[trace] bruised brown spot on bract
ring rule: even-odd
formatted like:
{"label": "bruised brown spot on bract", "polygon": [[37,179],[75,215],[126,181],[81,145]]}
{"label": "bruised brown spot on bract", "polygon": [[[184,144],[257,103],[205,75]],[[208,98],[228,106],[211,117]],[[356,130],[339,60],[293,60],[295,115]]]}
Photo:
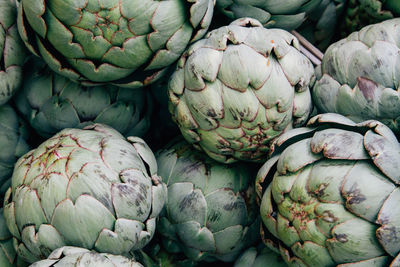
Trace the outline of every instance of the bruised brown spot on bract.
{"label": "bruised brown spot on bract", "polygon": [[237,202],[233,202],[225,205],[222,207],[227,211],[232,211],[234,209],[240,209],[241,206],[243,206],[243,203],[239,201],[235,201]]}
{"label": "bruised brown spot on bract", "polygon": [[366,197],[362,194],[361,193],[360,189],[357,188],[357,184],[356,184],[352,186],[352,187],[346,195],[347,197],[347,203],[351,205],[355,204],[359,204],[366,200]]}
{"label": "bruised brown spot on bract", "polygon": [[194,205],[198,200],[199,196],[194,192],[191,192],[191,193],[184,197],[179,206],[180,211],[183,211],[185,209],[189,209],[194,206]]}
{"label": "bruised brown spot on bract", "polygon": [[363,94],[365,98],[365,99],[370,100],[374,99],[375,95],[375,92],[378,86],[375,82],[367,78],[363,77],[359,77],[357,78],[358,84],[358,86],[360,90]]}
{"label": "bruised brown spot on bract", "polygon": [[325,211],[324,210],[322,219],[325,221],[329,223],[333,223],[338,221],[339,219],[336,217],[334,215],[331,211]]}
{"label": "bruised brown spot on bract", "polygon": [[[207,219],[209,222],[214,222],[218,221],[221,217],[222,216],[221,212],[215,210],[213,210],[211,211],[210,212],[208,216]],[[207,222],[207,226],[209,229],[209,225]]]}
{"label": "bruised brown spot on bract", "polygon": [[384,228],[380,228],[376,233],[377,237],[380,241],[383,241],[380,243],[396,243],[400,242],[400,238],[397,234],[398,232],[395,226],[391,225],[392,226],[385,226]]}
{"label": "bruised brown spot on bract", "polygon": [[336,240],[337,240],[342,243],[346,243],[348,240],[347,235],[345,234],[335,234],[335,236]]}

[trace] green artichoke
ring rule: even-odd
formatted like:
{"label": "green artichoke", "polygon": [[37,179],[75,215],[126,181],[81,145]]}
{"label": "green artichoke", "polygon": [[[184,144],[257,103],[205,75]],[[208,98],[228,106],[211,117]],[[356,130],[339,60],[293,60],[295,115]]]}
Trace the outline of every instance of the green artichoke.
{"label": "green artichoke", "polygon": [[14,165],[19,158],[29,151],[30,148],[27,142],[30,134],[25,122],[21,119],[10,105],[7,104],[0,107],[0,142],[1,146],[0,153],[0,199],[2,199],[5,192],[11,184],[10,180],[14,166]]}
{"label": "green artichoke", "polygon": [[189,43],[199,39],[205,34],[209,26],[213,13],[213,0],[104,0],[70,1],[51,0],[47,1],[19,0],[18,29],[23,40],[31,52],[42,57],[54,71],[73,80],[87,84],[111,82],[116,85],[135,88],[148,84],[161,76],[166,67],[175,62],[183,52]]}
{"label": "green artichoke", "polygon": [[272,158],[265,163],[257,175],[257,195],[261,197],[260,211],[263,222],[268,231],[279,240],[279,247],[281,255],[289,266],[373,266],[387,266],[400,251],[400,208],[398,204],[400,200],[400,145],[392,131],[382,123],[371,120],[356,124],[342,115],[327,113],[311,118],[307,127],[295,129],[287,132],[276,139]]}
{"label": "green artichoke", "polygon": [[231,163],[238,160],[261,161],[265,159],[271,140],[290,128],[300,126],[306,121],[312,109],[311,96],[309,87],[313,85],[315,78],[312,64],[299,50],[298,40],[288,32],[278,29],[265,29],[257,20],[245,18],[234,21],[229,25],[210,32],[206,38],[193,44],[178,62],[177,69],[171,77],[169,85],[170,111],[186,140],[205,152],[215,160],[226,163]]}
{"label": "green artichoke", "polygon": [[298,28],[304,21],[309,13],[316,9],[322,0],[292,0],[288,1],[276,0],[216,0],[216,7],[225,15],[232,19],[236,19],[244,17],[250,17],[259,20],[266,28],[280,28],[288,30],[292,30]]}
{"label": "green artichoke", "polygon": [[3,214],[3,208],[0,208],[0,265],[1,267],[24,266],[28,266],[28,263],[24,262],[21,258],[17,256],[17,254],[13,245],[13,237],[9,231],[5,222]]}
{"label": "green artichoke", "polygon": [[12,178],[12,185],[6,193],[4,204],[4,214],[7,225],[14,238],[18,254],[28,262],[34,262],[47,257],[53,250],[63,246],[77,246],[100,252],[116,254],[124,254],[143,247],[152,239],[156,225],[156,219],[164,204],[166,195],[166,188],[157,175],[157,165],[153,154],[141,138],[133,137],[125,138],[116,131],[104,125],[97,124],[83,129],[65,129],[22,157],[16,164]]}
{"label": "green artichoke", "polygon": [[313,100],[319,111],[338,113],[350,118],[356,122],[360,122],[369,119],[375,119],[381,121],[398,134],[400,130],[400,96],[399,92],[400,72],[400,18],[390,20],[377,24],[368,26],[333,44],[329,47],[324,56],[321,67],[321,71],[313,89]]}
{"label": "green artichoke", "polygon": [[129,259],[123,256],[104,253],[100,253],[82,248],[69,246],[65,246],[55,250],[49,255],[48,259],[42,260],[34,263],[30,267],[52,267],[50,266],[65,267],[79,266],[86,267],[139,267],[144,265],[139,263],[132,259]]}
{"label": "green artichoke", "polygon": [[347,37],[351,32],[357,31],[366,26],[372,24],[376,23],[396,17],[400,16],[400,1],[396,0],[349,0],[349,2],[345,12],[345,16],[342,24],[341,25],[341,33],[342,37]]}
{"label": "green artichoke", "polygon": [[251,247],[242,253],[240,257],[236,260],[233,266],[236,267],[268,267],[266,266],[275,267],[285,267],[287,266],[280,255],[268,248],[262,244],[257,247]]}
{"label": "green artichoke", "polygon": [[25,47],[18,33],[16,22],[17,12],[15,1],[11,0],[0,0],[0,105],[4,104],[10,99],[20,86],[22,81],[22,67],[25,60]]}
{"label": "green artichoke", "polygon": [[139,89],[129,89],[108,85],[89,87],[85,87],[73,82],[66,78],[51,71],[43,61],[38,59],[28,63],[26,69],[31,70],[26,72],[22,90],[17,93],[15,100],[18,109],[30,123],[33,128],[42,136],[47,138],[66,128],[82,128],[89,124],[96,123],[100,123],[107,124],[126,136],[143,136],[147,131],[150,125],[150,120],[152,105],[149,93],[145,90]]}
{"label": "green artichoke", "polygon": [[318,7],[311,12],[307,20],[302,24],[298,30],[306,39],[316,45],[319,49],[324,50],[329,46],[336,33],[337,27],[340,22],[347,0],[322,0]]}
{"label": "green artichoke", "polygon": [[160,151],[156,153],[157,162],[159,167],[159,174],[167,185],[168,189],[168,195],[165,208],[161,214],[157,230],[164,236],[163,243],[167,251],[174,252],[182,251],[190,259],[196,261],[211,261],[220,260],[228,262],[233,261],[241,251],[252,244],[259,236],[259,219],[252,179],[254,173],[249,165],[238,164],[232,166],[219,163],[213,160],[183,141],[176,140]]}

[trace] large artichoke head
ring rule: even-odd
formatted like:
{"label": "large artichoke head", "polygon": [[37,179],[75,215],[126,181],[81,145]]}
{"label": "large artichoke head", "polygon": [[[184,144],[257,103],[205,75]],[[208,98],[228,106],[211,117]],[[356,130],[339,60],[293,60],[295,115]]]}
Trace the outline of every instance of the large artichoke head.
{"label": "large artichoke head", "polygon": [[168,188],[168,195],[165,209],[162,213],[157,229],[165,238],[163,239],[164,245],[168,251],[175,252],[183,251],[186,256],[195,261],[204,260],[209,261],[220,260],[229,262],[234,260],[243,249],[249,246],[258,238],[259,227],[258,210],[255,200],[254,186],[252,180],[254,172],[248,165],[238,164],[232,166],[219,163],[211,159],[204,154],[194,149],[186,142],[177,140],[156,154],[160,175],[166,183]]}
{"label": "large artichoke head", "polygon": [[20,86],[22,81],[22,68],[25,58],[25,47],[18,33],[17,26],[17,9],[14,0],[0,0],[0,105],[4,104],[10,99]]}
{"label": "large artichoke head", "polygon": [[107,124],[126,136],[143,136],[147,131],[150,125],[150,119],[152,108],[152,104],[149,92],[141,88],[135,89],[123,88],[111,85],[105,85],[86,87],[73,82],[66,78],[51,71],[43,61],[39,59],[35,59],[26,63],[26,72],[23,87],[17,94],[15,100],[17,107],[29,122],[34,129],[42,136],[48,138],[60,131],[66,128],[83,128],[89,124],[96,123]]}
{"label": "large artichoke head", "polygon": [[234,21],[228,26],[222,27],[209,33],[206,38],[193,44],[178,62],[177,68],[169,83],[170,110],[182,133],[186,140],[205,152],[214,159],[221,162],[230,163],[238,160],[259,161],[265,158],[271,140],[286,130],[303,124],[309,116],[312,106],[309,88],[314,82],[314,69],[311,62],[300,52],[298,40],[288,32],[278,29],[265,29],[257,20],[245,18]]}
{"label": "large artichoke head", "polygon": [[141,138],[133,137],[125,138],[116,131],[106,126],[97,124],[84,129],[65,129],[22,157],[16,164],[12,178],[12,185],[6,193],[4,207],[4,214],[7,225],[14,238],[18,254],[28,262],[34,262],[47,257],[53,250],[63,246],[77,246],[100,252],[116,254],[124,254],[143,247],[152,239],[156,225],[156,218],[164,205],[166,194],[166,188],[157,175],[157,165],[153,154]]}
{"label": "large artichoke head", "polygon": [[308,13],[316,9],[322,0],[293,0],[289,1],[275,0],[216,0],[216,6],[220,11],[231,19],[235,19],[243,17],[250,17],[258,20],[267,28],[280,28],[288,30],[292,30],[298,28],[304,21],[307,17]]}
{"label": "large artichoke head", "polygon": [[364,27],[361,31],[353,33],[349,36],[331,45],[326,52],[323,59],[318,79],[313,89],[313,99],[315,104],[320,111],[338,113],[358,122],[370,119],[375,119],[387,124],[395,133],[400,133],[400,96],[399,92],[400,72],[400,18]]}
{"label": "large artichoke head", "polygon": [[19,0],[18,28],[24,42],[32,52],[42,57],[54,71],[73,80],[85,83],[101,83],[108,82],[129,87],[140,87],[151,82],[160,77],[166,67],[176,61],[183,52],[188,44],[202,37],[208,29],[213,13],[214,0],[172,0],[168,1],[152,0],[102,0],[68,1],[59,0],[41,1]]}
{"label": "large artichoke head", "polygon": [[6,190],[10,185],[10,180],[14,166],[19,158],[29,151],[30,147],[27,141],[29,137],[29,131],[27,125],[18,115],[14,109],[9,105],[8,104],[0,106],[0,142],[1,146],[0,153],[0,199],[2,199]]}
{"label": "large artichoke head", "polygon": [[65,267],[77,266],[88,267],[142,267],[143,265],[137,262],[133,259],[130,259],[120,255],[116,255],[104,253],[99,253],[95,251],[91,251],[87,249],[78,247],[65,246],[55,250],[50,254],[48,258],[34,263],[30,267],[52,267],[50,266]]}
{"label": "large artichoke head", "polygon": [[377,121],[370,120],[358,124],[338,114],[328,113],[311,118],[307,127],[295,129],[284,134],[276,139],[274,156],[264,164],[257,176],[257,194],[261,198],[260,213],[265,227],[278,241],[281,255],[289,266],[361,266],[387,266],[400,253],[400,187],[400,145],[392,131],[385,125]]}

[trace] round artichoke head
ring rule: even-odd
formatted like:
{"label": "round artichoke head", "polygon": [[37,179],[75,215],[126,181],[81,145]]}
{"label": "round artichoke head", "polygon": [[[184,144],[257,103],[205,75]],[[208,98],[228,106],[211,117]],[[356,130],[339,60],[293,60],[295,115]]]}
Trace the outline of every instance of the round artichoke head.
{"label": "round artichoke head", "polygon": [[42,136],[48,138],[60,131],[66,128],[83,128],[89,124],[98,123],[107,124],[126,136],[143,136],[147,131],[150,125],[150,119],[152,108],[152,104],[149,92],[141,88],[137,89],[123,88],[111,85],[104,85],[88,87],[80,85],[66,78],[51,71],[43,61],[39,59],[33,59],[26,64],[26,72],[22,90],[17,93],[15,100],[18,109],[30,123],[33,128]]}
{"label": "round artichoke head", "polygon": [[234,21],[229,25],[210,32],[206,38],[193,44],[178,62],[177,69],[171,77],[169,85],[170,111],[186,140],[205,151],[209,156],[220,162],[229,163],[239,160],[258,161],[265,159],[271,140],[286,130],[303,124],[309,116],[312,106],[309,88],[314,82],[314,70],[312,64],[299,50],[298,40],[286,31],[278,29],[265,29],[257,20],[245,18]]}
{"label": "round artichoke head", "polygon": [[259,220],[252,179],[255,175],[250,166],[238,163],[234,166],[218,163],[197,150],[193,149],[191,145],[183,141],[176,140],[160,151],[156,155],[160,175],[167,184],[168,192],[167,202],[160,218],[160,222],[157,229],[165,238],[163,240],[164,246],[168,251],[175,252],[182,251],[190,259],[196,261],[204,260],[211,261],[219,260],[230,262],[234,260],[242,250],[251,245],[259,236]]}
{"label": "round artichoke head", "polygon": [[208,29],[212,17],[214,0],[172,0],[168,1],[152,0],[112,0],[62,1],[58,0],[42,1],[18,0],[19,4],[18,17],[18,29],[23,41],[33,53],[42,57],[54,71],[73,80],[88,84],[109,82],[119,85],[135,88],[148,84],[160,77],[167,66],[175,62],[183,52],[188,44],[202,37]]}
{"label": "round artichoke head", "polygon": [[364,27],[361,31],[353,33],[349,36],[331,45],[326,52],[323,59],[318,79],[313,89],[313,100],[318,109],[322,112],[331,112],[341,114],[357,122],[372,119],[379,120],[391,128],[396,133],[400,133],[400,97],[399,93],[400,71],[400,18]]}
{"label": "round artichoke head", "polygon": [[264,164],[257,176],[257,194],[261,198],[260,211],[264,226],[276,238],[282,257],[289,266],[363,266],[387,266],[400,253],[400,208],[398,204],[400,200],[400,145],[392,131],[385,125],[377,121],[370,120],[358,124],[338,114],[328,113],[311,118],[307,127],[290,130],[275,140],[273,157]]}
{"label": "round artichoke head", "polygon": [[28,152],[30,148],[27,141],[29,137],[29,131],[25,122],[21,119],[10,105],[7,104],[0,106],[0,142],[1,146],[0,153],[0,199],[2,199],[11,182],[11,177],[14,165],[21,156]]}
{"label": "round artichoke head", "polygon": [[157,165],[153,154],[141,138],[133,137],[125,138],[116,131],[104,125],[97,124],[83,129],[65,129],[19,159],[15,167],[12,178],[12,185],[5,195],[4,214],[7,225],[14,238],[18,254],[28,262],[34,262],[47,257],[53,250],[63,246],[77,246],[100,252],[124,255],[132,250],[140,249],[150,241],[155,231],[156,219],[164,204],[166,195],[166,188],[157,175]]}
{"label": "round artichoke head", "polygon": [[288,30],[292,30],[298,28],[304,21],[309,13],[316,9],[322,0],[293,0],[289,1],[273,0],[216,0],[216,6],[223,14],[232,19],[236,19],[244,17],[250,17],[258,20],[267,28],[280,28]]}
{"label": "round artichoke head", "polygon": [[142,267],[143,265],[137,262],[133,259],[130,259],[120,255],[116,255],[104,253],[99,253],[95,251],[91,251],[87,249],[78,247],[66,246],[54,250],[47,259],[36,262],[30,266],[33,267],[49,267],[53,266],[62,267],[78,266],[93,267]]}
{"label": "round artichoke head", "polygon": [[20,86],[22,81],[22,68],[25,58],[25,47],[18,33],[17,26],[17,9],[14,0],[0,0],[0,105],[4,104],[10,99]]}

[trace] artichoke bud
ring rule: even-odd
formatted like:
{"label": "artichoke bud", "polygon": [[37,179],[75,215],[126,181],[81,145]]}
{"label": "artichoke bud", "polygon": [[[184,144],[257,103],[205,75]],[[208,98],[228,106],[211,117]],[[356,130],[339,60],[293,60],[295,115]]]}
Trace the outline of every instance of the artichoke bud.
{"label": "artichoke bud", "polygon": [[155,81],[165,75],[167,67],[175,62],[185,50],[186,46],[204,36],[211,22],[214,8],[214,0],[157,1],[149,0],[98,0],[60,2],[56,1],[42,2],[23,0],[18,0],[18,29],[22,39],[31,52],[43,58],[52,70],[63,76],[85,85],[91,85],[111,83],[118,86],[133,88],[143,87]]}
{"label": "artichoke bud", "polygon": [[46,138],[48,138],[60,131],[66,128],[81,128],[94,123],[100,123],[107,124],[126,136],[144,136],[149,128],[150,124],[150,118],[153,108],[150,94],[147,90],[123,88],[111,85],[103,85],[87,87],[76,83],[52,71],[42,60],[36,58],[27,62],[25,78],[22,88],[16,95],[15,100],[17,107],[37,133]]}
{"label": "artichoke bud", "polygon": [[157,165],[154,155],[145,142],[137,137],[129,137],[128,140],[115,130],[105,125],[95,124],[82,129],[65,129],[26,154],[17,161],[13,174],[11,186],[6,193],[4,205],[4,214],[6,223],[13,237],[18,255],[26,261],[31,263],[48,257],[52,251],[63,246],[77,246],[102,253],[125,255],[133,250],[141,249],[151,240],[155,231],[157,217],[164,205],[166,194],[166,187],[157,176]]}
{"label": "artichoke bud", "polygon": [[196,150],[190,144],[178,139],[172,142],[156,154],[160,174],[168,188],[168,195],[165,208],[161,215],[158,230],[163,237],[162,242],[167,251],[174,253],[182,252],[192,261],[212,261],[221,260],[227,262],[233,262],[243,249],[247,248],[259,238],[259,219],[252,180],[254,167],[245,164],[225,165],[217,162]]}
{"label": "artichoke bud", "polygon": [[266,159],[271,141],[286,130],[304,125],[312,109],[310,89],[315,80],[314,69],[311,62],[300,52],[298,40],[288,32],[278,29],[266,29],[255,19],[243,18],[235,21],[229,25],[212,31],[203,39],[192,45],[179,60],[176,70],[172,75],[168,85],[170,101],[170,112],[186,140],[200,148],[215,160],[226,163],[230,163],[240,160],[261,162]]}
{"label": "artichoke bud", "polygon": [[259,171],[256,181],[257,195],[261,197],[260,212],[263,223],[267,231],[265,244],[276,243],[282,257],[289,266],[327,266],[348,266],[367,264],[364,266],[388,266],[400,252],[400,244],[397,240],[400,236],[400,209],[397,204],[400,198],[399,184],[400,162],[400,145],[392,131],[382,123],[372,120],[356,123],[345,117],[334,113],[326,113],[311,118],[307,127],[295,129],[285,133],[274,141],[274,154]]}
{"label": "artichoke bud", "polygon": [[400,118],[399,83],[400,79],[399,64],[400,48],[397,38],[400,34],[400,17],[379,23],[366,26],[358,32],[354,32],[346,38],[330,45],[323,58],[318,79],[313,88],[312,95],[314,103],[321,113],[328,112],[341,114],[356,122],[372,119],[381,121],[389,127],[396,133],[400,132],[399,122]]}

